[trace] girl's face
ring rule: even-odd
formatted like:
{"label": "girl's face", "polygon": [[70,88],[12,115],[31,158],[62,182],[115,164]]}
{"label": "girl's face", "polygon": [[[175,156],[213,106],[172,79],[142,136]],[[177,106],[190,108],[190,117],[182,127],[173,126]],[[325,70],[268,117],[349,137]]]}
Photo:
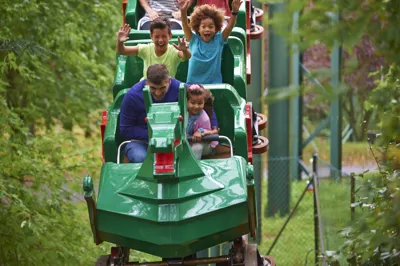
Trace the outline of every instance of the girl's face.
{"label": "girl's face", "polygon": [[188,111],[190,115],[195,115],[199,113],[204,107],[204,95],[190,95],[190,97],[188,100]]}
{"label": "girl's face", "polygon": [[201,39],[205,42],[210,42],[216,33],[216,26],[213,19],[209,18],[207,18],[200,21],[199,32]]}

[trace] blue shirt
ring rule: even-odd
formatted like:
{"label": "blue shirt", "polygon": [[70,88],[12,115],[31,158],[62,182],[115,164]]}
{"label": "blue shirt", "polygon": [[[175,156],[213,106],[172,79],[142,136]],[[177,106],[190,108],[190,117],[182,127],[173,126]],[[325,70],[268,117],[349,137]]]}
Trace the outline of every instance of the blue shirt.
{"label": "blue shirt", "polygon": [[[144,120],[146,116],[146,114],[143,94],[142,91],[146,84],[146,80],[143,80],[134,85],[125,95],[121,104],[120,115],[120,134],[123,140],[137,139],[140,140],[148,140],[148,130],[147,125]],[[152,97],[153,104],[154,103],[178,102],[179,94],[180,81],[172,78],[170,84],[166,93],[162,99],[158,101]],[[213,112],[213,118],[210,125],[218,127],[218,125],[214,111]]]}
{"label": "blue shirt", "polygon": [[224,40],[221,32],[217,32],[214,36],[212,40],[208,43],[203,41],[199,35],[193,33],[190,41],[189,48],[192,55],[189,61],[188,74],[187,79],[187,83],[192,84],[211,84],[222,83],[221,63],[222,59],[222,54],[225,41]]}

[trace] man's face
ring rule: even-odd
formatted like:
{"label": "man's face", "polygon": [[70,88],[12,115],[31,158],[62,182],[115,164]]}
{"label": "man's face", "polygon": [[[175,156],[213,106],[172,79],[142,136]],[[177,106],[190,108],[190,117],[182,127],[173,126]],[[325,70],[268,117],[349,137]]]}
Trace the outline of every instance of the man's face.
{"label": "man's face", "polygon": [[158,52],[162,53],[166,51],[168,47],[168,43],[169,41],[172,37],[172,33],[168,32],[168,28],[164,28],[166,29],[154,29],[150,36],[152,40],[155,45],[155,51]]}
{"label": "man's face", "polygon": [[168,77],[168,79],[162,82],[160,83],[162,84],[155,84],[147,80],[146,83],[146,85],[148,85],[150,89],[150,93],[151,93],[154,99],[154,100],[158,101],[162,100],[168,89],[170,83],[170,79]]}

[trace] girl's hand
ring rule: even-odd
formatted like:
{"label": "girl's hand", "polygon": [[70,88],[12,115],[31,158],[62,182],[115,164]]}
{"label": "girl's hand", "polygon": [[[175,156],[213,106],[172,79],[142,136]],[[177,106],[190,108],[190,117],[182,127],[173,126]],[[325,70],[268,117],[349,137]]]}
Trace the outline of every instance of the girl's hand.
{"label": "girl's hand", "polygon": [[129,39],[128,35],[129,35],[131,29],[129,25],[128,24],[124,24],[119,30],[117,34],[117,38],[119,42],[124,42],[128,40]]}
{"label": "girl's hand", "polygon": [[178,50],[184,52],[188,50],[187,44],[184,37],[183,36],[181,40],[179,36],[178,37],[178,45],[177,45],[173,43],[173,46]]}
{"label": "girl's hand", "polygon": [[232,3],[232,8],[231,12],[238,12],[240,7],[242,3],[242,1],[240,0],[233,0]]}
{"label": "girl's hand", "polygon": [[192,142],[200,142],[202,138],[202,134],[198,131],[197,131],[193,134],[192,138]]}
{"label": "girl's hand", "polygon": [[186,12],[189,7],[191,3],[191,1],[187,0],[178,0],[178,3],[181,11]]}

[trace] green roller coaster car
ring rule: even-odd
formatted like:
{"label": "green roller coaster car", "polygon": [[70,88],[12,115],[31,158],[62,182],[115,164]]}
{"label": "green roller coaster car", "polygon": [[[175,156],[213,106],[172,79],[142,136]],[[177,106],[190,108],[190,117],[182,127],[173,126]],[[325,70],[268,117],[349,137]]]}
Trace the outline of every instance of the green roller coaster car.
{"label": "green roller coaster car", "polygon": [[[261,257],[255,244],[245,244],[241,236],[248,234],[255,238],[256,220],[255,195],[253,169],[251,164],[253,125],[251,114],[251,104],[247,103],[247,84],[248,78],[246,57],[248,40],[246,33],[246,11],[244,2],[240,10],[235,28],[224,47],[222,58],[222,68],[223,84],[203,85],[212,92],[215,102],[214,108],[220,128],[219,132],[226,139],[220,139],[220,143],[230,143],[230,156],[221,159],[217,156],[198,161],[194,157],[186,137],[187,111],[186,91],[183,82],[179,90],[179,103],[152,104],[148,86],[143,90],[149,131],[149,147],[144,163],[120,163],[124,142],[119,133],[119,118],[121,103],[129,88],[142,78],[143,62],[139,57],[116,55],[117,63],[113,88],[113,103],[103,115],[103,162],[97,199],[92,178],[86,175],[83,182],[84,196],[88,206],[90,223],[95,243],[99,244],[105,241],[116,244],[112,249],[110,255],[100,257],[95,266],[127,265],[144,266],[145,264],[129,262],[129,250],[134,249],[162,257],[164,261],[151,263],[154,266],[168,266],[172,264],[187,265],[194,265],[214,263],[218,266],[232,266],[238,264],[246,266],[258,266],[275,265],[273,258]],[[126,5],[125,16],[126,22],[133,28],[125,45],[135,45],[152,42],[148,31],[136,30],[138,21],[144,13],[137,0],[125,0]],[[225,242],[232,242],[232,247],[227,255],[211,258],[194,258],[197,252]],[[186,81],[188,64],[186,60],[178,66],[176,78],[181,81]],[[177,36],[183,36],[183,31],[173,31],[171,42],[177,42]]]}
{"label": "green roller coaster car", "polygon": [[[185,88],[181,85],[178,103],[152,104],[148,86],[143,90],[147,113],[147,121],[149,129],[149,149],[145,160],[142,164],[107,162],[102,166],[98,197],[96,202],[92,179],[88,175],[84,180],[85,198],[88,204],[91,226],[96,244],[106,241],[128,248],[142,251],[166,258],[184,257],[206,248],[235,239],[250,232],[254,233],[256,222],[253,169],[243,156],[235,156],[225,159],[216,159],[197,161],[193,156],[185,134],[187,115]],[[242,109],[235,116],[237,120],[243,119]],[[213,89],[228,92],[227,88]]]}

